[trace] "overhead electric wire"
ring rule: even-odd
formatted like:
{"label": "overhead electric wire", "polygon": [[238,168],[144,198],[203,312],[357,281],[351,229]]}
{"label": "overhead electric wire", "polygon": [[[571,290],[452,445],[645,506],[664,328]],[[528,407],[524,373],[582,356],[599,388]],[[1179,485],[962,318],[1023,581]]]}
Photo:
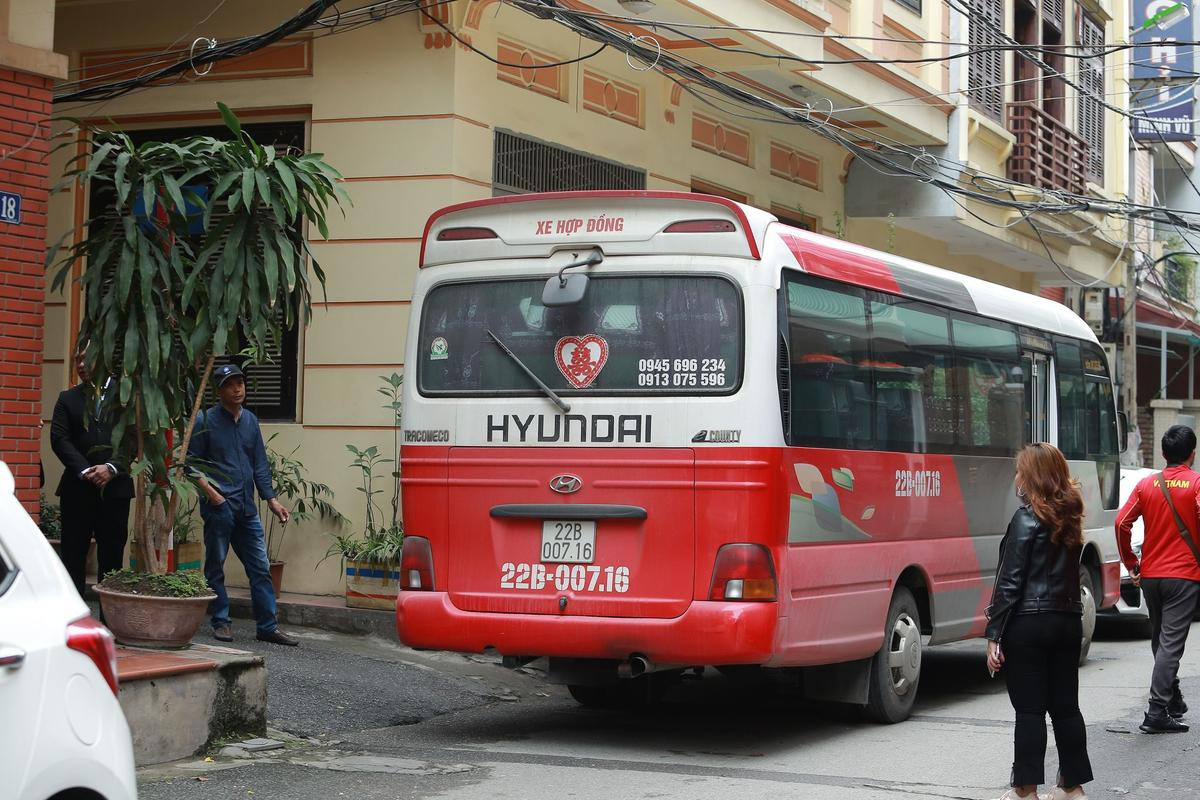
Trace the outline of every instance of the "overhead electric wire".
{"label": "overhead electric wire", "polygon": [[[144,59],[134,68],[157,67],[146,73],[129,79],[98,83],[85,79],[60,84],[54,98],[55,104],[110,99],[146,85],[155,83],[174,75],[185,76],[189,70],[248,54],[302,31],[323,28],[329,32],[320,35],[333,35],[377,22],[400,13],[408,13],[421,7],[421,0],[389,0],[370,4],[335,14],[332,20],[324,19],[322,14],[336,5],[340,0],[316,0],[299,13],[273,29],[263,33],[245,36],[225,42],[218,42],[210,49],[183,52],[170,49],[156,55],[149,60]],[[429,5],[443,5],[451,0],[439,0]]]}
{"label": "overhead electric wire", "polygon": [[[812,120],[813,110],[786,107],[710,77],[711,68],[701,69],[658,47],[651,51],[632,36],[608,29],[593,20],[581,17],[562,7],[533,0],[520,0],[520,7],[526,10],[537,8],[535,16],[556,21],[575,32],[599,42],[604,42],[660,72],[694,95],[689,83],[701,85],[735,102],[769,111],[839,144],[868,164],[898,176],[905,176],[932,184],[943,191],[1020,211],[1062,214],[1078,211],[1093,211],[1179,223],[1190,229],[1200,230],[1200,220],[1188,222],[1183,217],[1196,217],[1198,212],[1144,206],[1126,201],[1100,200],[1059,190],[1041,190],[1041,199],[1036,202],[1009,200],[995,195],[1006,187],[1026,191],[1032,188],[1007,178],[978,174],[967,165],[932,155],[923,149],[884,142],[865,134],[862,139],[874,146],[867,146],[846,136],[827,123]],[[971,188],[929,172],[929,164],[965,173]],[[892,157],[901,157],[913,165],[898,163]]]}
{"label": "overhead electric wire", "polygon": [[[570,10],[580,16],[644,28],[660,28],[670,30],[685,28],[699,30],[742,32],[746,34],[760,34],[839,41],[886,42],[896,44],[936,44],[949,47],[971,47],[971,42],[958,42],[936,38],[910,38],[903,36],[868,36],[856,34],[846,34],[762,28],[744,28],[738,25],[721,25],[681,22],[597,11]],[[1065,43],[1043,46],[1036,44],[998,44],[994,49],[1015,50],[1041,50],[1052,55],[1060,54],[1067,49],[1091,49],[1090,44],[1072,44]],[[502,0],[506,5],[540,7],[540,3],[530,0]],[[1111,46],[1123,49],[1149,46],[1148,44],[1128,42]],[[1174,42],[1179,46],[1200,46],[1200,41]],[[1072,56],[1072,58],[1091,58],[1091,56]],[[683,32],[675,31],[682,37]]]}

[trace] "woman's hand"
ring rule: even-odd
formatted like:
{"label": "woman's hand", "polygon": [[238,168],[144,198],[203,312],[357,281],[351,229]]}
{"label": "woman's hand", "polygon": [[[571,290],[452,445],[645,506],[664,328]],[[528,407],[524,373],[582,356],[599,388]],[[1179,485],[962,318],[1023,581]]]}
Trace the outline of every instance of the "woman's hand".
{"label": "woman's hand", "polygon": [[1004,656],[998,642],[990,640],[987,643],[987,665],[989,670],[993,675],[1000,670],[1004,662]]}

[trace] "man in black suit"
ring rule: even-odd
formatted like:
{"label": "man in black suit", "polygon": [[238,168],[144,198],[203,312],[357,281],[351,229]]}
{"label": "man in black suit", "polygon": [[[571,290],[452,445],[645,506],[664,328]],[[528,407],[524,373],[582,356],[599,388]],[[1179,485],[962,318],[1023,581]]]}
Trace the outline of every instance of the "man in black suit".
{"label": "man in black suit", "polygon": [[85,574],[88,551],[93,535],[97,544],[98,578],[121,568],[127,534],[130,503],[134,493],[133,481],[127,470],[112,455],[110,428],[99,421],[99,404],[92,404],[85,386],[88,376],[84,355],[87,348],[81,348],[74,361],[82,383],[59,394],[51,424],[51,446],[65,468],[57,490],[61,503],[61,556],[65,566],[82,597],[85,590]]}

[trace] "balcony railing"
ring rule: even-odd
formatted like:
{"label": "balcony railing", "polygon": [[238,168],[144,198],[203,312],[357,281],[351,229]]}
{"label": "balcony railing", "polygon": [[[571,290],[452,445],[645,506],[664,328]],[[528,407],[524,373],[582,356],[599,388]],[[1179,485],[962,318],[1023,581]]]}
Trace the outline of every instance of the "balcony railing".
{"label": "balcony railing", "polygon": [[1008,162],[1008,178],[1040,188],[1064,190],[1082,194],[1086,188],[1088,149],[1085,141],[1033,102],[1017,102],[1007,104],[1007,128],[1017,138]]}

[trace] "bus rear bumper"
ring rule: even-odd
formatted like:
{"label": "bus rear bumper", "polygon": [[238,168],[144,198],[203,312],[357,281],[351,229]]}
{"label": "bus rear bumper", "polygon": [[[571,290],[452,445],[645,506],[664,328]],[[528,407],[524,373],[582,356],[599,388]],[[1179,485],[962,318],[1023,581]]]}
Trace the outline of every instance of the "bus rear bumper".
{"label": "bus rear bumper", "polygon": [[467,612],[454,607],[446,592],[400,592],[397,604],[397,629],[401,642],[412,647],[463,652],[480,652],[493,647],[503,655],[623,660],[636,653],[656,663],[686,665],[761,664],[771,660],[779,610],[775,602],[728,602],[694,601],[681,616],[666,619],[574,616],[508,613]]}

